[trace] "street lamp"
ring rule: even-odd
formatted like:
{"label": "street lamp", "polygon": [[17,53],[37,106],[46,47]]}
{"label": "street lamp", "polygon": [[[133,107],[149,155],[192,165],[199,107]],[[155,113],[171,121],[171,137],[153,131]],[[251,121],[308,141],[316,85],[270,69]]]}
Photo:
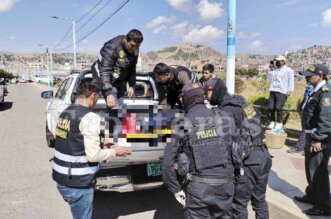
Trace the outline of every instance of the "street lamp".
{"label": "street lamp", "polygon": [[[53,86],[53,76],[52,79],[50,79],[50,75],[54,76],[53,75],[52,73],[53,69],[52,71],[53,68],[52,63],[53,65],[52,56],[52,47],[48,45],[40,44],[38,45],[42,47],[47,47],[49,49],[50,55],[49,59],[50,67],[49,69],[48,67],[48,87]],[[47,54],[48,56],[48,51]]]}
{"label": "street lamp", "polygon": [[76,34],[75,25],[75,21],[74,19],[69,17],[65,17],[51,16],[52,18],[57,19],[71,20],[72,22],[72,28],[73,44],[73,68],[75,71],[76,67]]}

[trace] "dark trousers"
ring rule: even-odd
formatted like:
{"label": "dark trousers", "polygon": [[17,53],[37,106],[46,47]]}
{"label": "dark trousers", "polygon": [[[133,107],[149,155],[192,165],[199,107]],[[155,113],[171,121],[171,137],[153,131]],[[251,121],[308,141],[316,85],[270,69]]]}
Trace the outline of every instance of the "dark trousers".
{"label": "dark trousers", "polygon": [[305,147],[306,141],[306,135],[304,131],[301,131],[299,135],[298,141],[297,142],[295,146],[295,147],[301,149],[302,151]]}
{"label": "dark trousers", "polygon": [[185,219],[210,219],[214,218],[227,219],[231,218],[230,212],[231,208],[232,201],[234,193],[234,184],[230,183],[219,185],[209,185],[202,183],[195,182],[191,182],[187,185],[186,192],[186,198]]}
{"label": "dark trousers", "polygon": [[310,134],[306,134],[306,138],[305,157],[305,168],[308,185],[306,189],[306,194],[311,197],[317,207],[324,210],[329,210],[330,197],[329,192],[330,194],[330,186],[329,177],[328,164],[330,156],[330,151],[326,148],[321,151],[317,152],[310,152],[310,145],[312,140]]}
{"label": "dark trousers", "polygon": [[233,201],[232,208],[233,218],[238,219],[247,219],[248,217],[247,205],[250,200],[256,215],[256,219],[268,219],[269,217],[268,205],[265,199],[266,188],[267,186],[269,173],[272,165],[271,157],[267,149],[263,147],[264,148],[256,149],[252,150],[250,157],[256,161],[260,161],[260,164],[244,165],[244,175],[237,177],[235,185],[235,195]]}
{"label": "dark trousers", "polygon": [[287,99],[287,95],[277,92],[270,92],[268,107],[270,111],[271,119],[271,121],[276,121],[275,115],[277,112],[277,121],[278,123],[282,123],[283,119],[283,108]]}

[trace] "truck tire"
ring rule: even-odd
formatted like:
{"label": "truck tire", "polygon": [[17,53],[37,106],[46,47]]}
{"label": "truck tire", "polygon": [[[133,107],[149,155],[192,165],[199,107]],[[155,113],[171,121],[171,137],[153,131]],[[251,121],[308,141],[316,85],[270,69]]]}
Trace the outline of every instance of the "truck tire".
{"label": "truck tire", "polygon": [[53,135],[49,130],[47,123],[46,121],[46,139],[48,147],[53,148],[55,148],[55,139]]}

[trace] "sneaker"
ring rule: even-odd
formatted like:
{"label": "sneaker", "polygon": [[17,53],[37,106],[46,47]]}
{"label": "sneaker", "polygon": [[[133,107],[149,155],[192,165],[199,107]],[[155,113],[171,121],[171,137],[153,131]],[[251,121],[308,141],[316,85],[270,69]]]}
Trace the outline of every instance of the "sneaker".
{"label": "sneaker", "polygon": [[282,129],[283,128],[283,124],[281,123],[276,123],[275,128],[276,129]]}
{"label": "sneaker", "polygon": [[313,206],[315,207],[305,210],[301,211],[307,215],[316,216],[331,216],[331,214],[330,210],[322,209],[316,206]]}
{"label": "sneaker", "polygon": [[275,122],[273,121],[269,124],[268,129],[274,129],[275,125]]}
{"label": "sneaker", "polygon": [[297,153],[299,153],[303,151],[303,149],[296,147],[295,147],[288,149],[287,152],[288,153],[292,154]]}

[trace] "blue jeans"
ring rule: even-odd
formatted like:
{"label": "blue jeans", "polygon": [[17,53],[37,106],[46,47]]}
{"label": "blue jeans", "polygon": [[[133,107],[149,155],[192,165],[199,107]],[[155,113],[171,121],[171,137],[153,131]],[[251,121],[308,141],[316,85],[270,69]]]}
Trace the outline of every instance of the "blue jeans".
{"label": "blue jeans", "polygon": [[68,202],[70,206],[73,219],[92,219],[93,205],[94,189],[92,188],[72,188],[57,184],[57,188],[59,192],[62,196],[65,201]]}

